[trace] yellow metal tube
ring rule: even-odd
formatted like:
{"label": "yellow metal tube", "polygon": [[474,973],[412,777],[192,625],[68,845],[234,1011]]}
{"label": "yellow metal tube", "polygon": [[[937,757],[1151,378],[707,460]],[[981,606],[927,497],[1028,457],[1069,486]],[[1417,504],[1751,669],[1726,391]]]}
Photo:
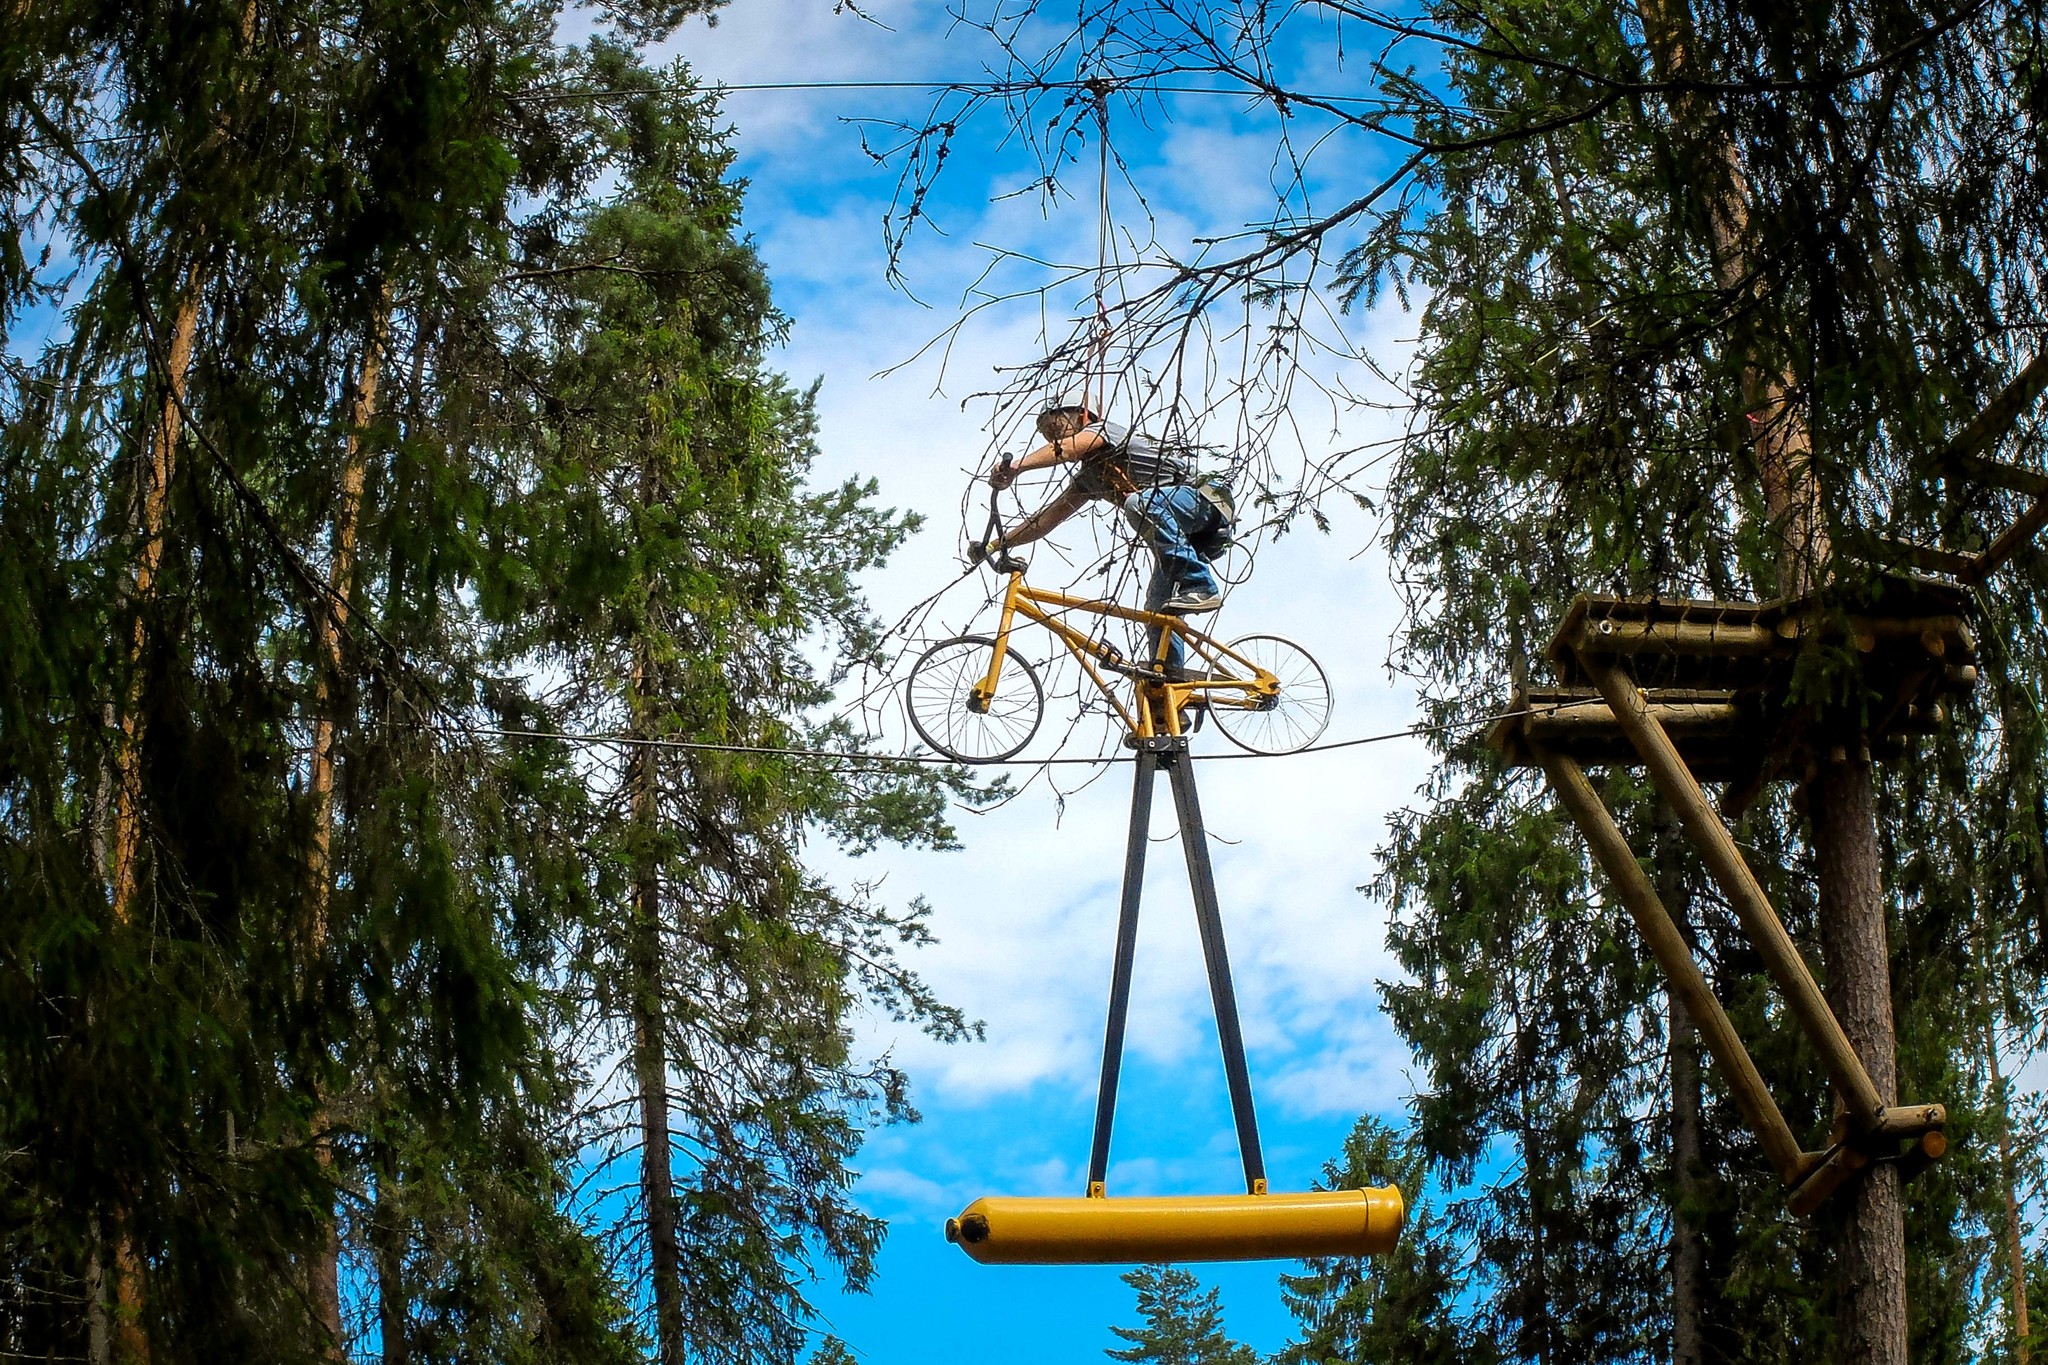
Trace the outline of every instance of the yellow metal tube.
{"label": "yellow metal tube", "polygon": [[987,1197],[976,1200],[946,1225],[946,1237],[982,1264],[1100,1264],[1221,1261],[1372,1255],[1393,1250],[1405,1219],[1405,1202],[1396,1186],[1355,1190],[1249,1195],[1142,1197]]}

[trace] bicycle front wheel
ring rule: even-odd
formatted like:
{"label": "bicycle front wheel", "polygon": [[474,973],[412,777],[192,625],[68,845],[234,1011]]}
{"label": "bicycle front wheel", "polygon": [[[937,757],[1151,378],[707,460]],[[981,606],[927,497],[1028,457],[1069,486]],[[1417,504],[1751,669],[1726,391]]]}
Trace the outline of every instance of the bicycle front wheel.
{"label": "bicycle front wheel", "polygon": [[993,696],[980,697],[975,690],[987,679],[996,643],[987,636],[962,636],[943,641],[928,648],[912,667],[904,696],[910,721],[917,734],[942,755],[962,763],[991,763],[1010,758],[1030,743],[1041,722],[1044,710],[1043,691],[1034,670],[1013,650],[1005,649]]}
{"label": "bicycle front wheel", "polygon": [[[1209,712],[1222,733],[1239,747],[1251,753],[1267,755],[1294,753],[1311,745],[1325,732],[1332,709],[1332,696],[1326,676],[1317,662],[1301,646],[1276,635],[1251,635],[1232,642],[1228,649],[1279,679],[1278,695],[1267,698],[1253,698],[1230,688],[1210,690]],[[1225,658],[1222,671],[1240,672],[1234,661]]]}

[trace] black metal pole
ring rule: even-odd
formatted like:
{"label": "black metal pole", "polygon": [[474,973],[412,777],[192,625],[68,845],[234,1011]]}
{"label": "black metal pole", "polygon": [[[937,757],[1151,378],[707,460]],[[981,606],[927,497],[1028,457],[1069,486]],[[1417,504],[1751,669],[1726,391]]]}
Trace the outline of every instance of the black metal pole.
{"label": "black metal pole", "polygon": [[1124,1042],[1155,778],[1161,759],[1158,753],[1141,749],[1136,757],[1127,850],[1093,1136],[1087,1179],[1090,1196],[1101,1195],[1105,1180]]}
{"label": "black metal pole", "polygon": [[1248,1192],[1263,1193],[1266,1179],[1246,1059],[1218,901],[1190,757],[1185,748],[1160,759],[1169,770],[1212,997],[1233,1114]]}

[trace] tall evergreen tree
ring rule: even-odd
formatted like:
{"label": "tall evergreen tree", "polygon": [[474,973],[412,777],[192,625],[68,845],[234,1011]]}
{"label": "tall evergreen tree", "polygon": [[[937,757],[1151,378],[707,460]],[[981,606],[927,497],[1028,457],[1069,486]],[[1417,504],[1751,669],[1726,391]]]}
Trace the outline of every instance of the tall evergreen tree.
{"label": "tall evergreen tree", "polygon": [[920,907],[898,914],[863,889],[840,890],[805,866],[805,842],[819,832],[859,851],[881,840],[948,843],[939,781],[878,763],[819,769],[780,751],[855,743],[844,727],[815,719],[839,671],[872,649],[877,635],[852,581],[899,542],[912,523],[871,505],[872,485],[806,488],[814,441],[809,402],[764,367],[780,328],[755,254],[738,236],[739,193],[711,103],[693,92],[685,71],[649,72],[599,50],[603,86],[623,95],[612,131],[621,187],[565,236],[550,301],[535,487],[520,534],[530,577],[504,600],[534,657],[568,676],[553,711],[559,723],[627,735],[614,761],[595,765],[588,847],[597,857],[592,893],[601,910],[573,959],[605,1040],[620,1049],[622,1084],[597,1090],[604,1114],[631,1112],[632,1123],[607,1127],[637,1168],[635,1218],[619,1239],[647,1287],[650,1332],[660,1361],[795,1361],[806,1343],[804,1281],[818,1257],[856,1287],[867,1281],[883,1228],[847,1196],[863,1121],[908,1117],[904,1078],[893,1066],[854,1055],[849,1020],[864,999],[952,1038],[966,1026],[893,959],[894,945],[922,938]]}
{"label": "tall evergreen tree", "polygon": [[1298,1273],[1281,1276],[1283,1298],[1300,1325],[1301,1335],[1274,1358],[1275,1365],[1378,1365],[1412,1361],[1417,1365],[1486,1365],[1501,1358],[1491,1339],[1471,1331],[1458,1310],[1464,1288],[1463,1255],[1430,1193],[1432,1182],[1428,1155],[1404,1135],[1367,1116],[1354,1127],[1339,1158],[1325,1165],[1322,1182],[1326,1188],[1349,1189],[1392,1183],[1403,1192],[1409,1206],[1400,1241],[1391,1253],[1372,1258],[1328,1258],[1311,1261]]}
{"label": "tall evergreen tree", "polygon": [[[1861,571],[1841,547],[1876,528],[1934,541],[1944,528],[1919,461],[2017,369],[2010,324],[2033,315],[2031,249],[2042,219],[2023,164],[2032,155],[2027,80],[1984,83],[1986,65],[2022,72],[2038,15],[2022,6],[1945,21],[1882,5],[1761,13],[1644,6],[1639,21],[1510,7],[1438,16],[1474,42],[1448,65],[1461,107],[1596,112],[1537,141],[1540,155],[1481,148],[1431,165],[1443,211],[1354,260],[1359,270],[1406,269],[1430,289],[1421,373],[1425,412],[1392,483],[1393,548],[1419,609],[1403,651],[1446,721],[1473,695],[1500,695],[1542,642],[1543,623],[1581,590],[1738,598],[1800,591],[1822,561],[1839,580]],[[1996,789],[2039,785],[2006,751],[2032,752],[2038,719],[2009,717],[1995,733],[1964,724],[1904,763],[1874,771],[1851,760],[1746,814],[1741,832],[1875,1074],[1887,1069],[1895,1004],[1901,1091],[1945,1097],[1964,1135],[1985,1103],[1969,1062],[1986,996],[1962,989],[1973,924],[2018,958],[2034,918],[2031,868],[2013,867],[1993,885],[1971,874],[1983,826],[2011,828],[2015,811]],[[1512,1054],[1591,973],[1518,978],[1501,946],[1605,938],[1599,888],[1542,795],[1467,746],[1450,746],[1432,806],[1399,825],[1380,886],[1397,907],[1396,942],[1422,985],[1394,998],[1396,1019],[1433,1068],[1426,1106],[1454,1105],[1437,1134],[1449,1154],[1514,1125],[1457,1101],[1508,1101],[1532,1075],[1565,1088],[1533,1111],[1567,1125],[1603,1103],[1664,1105],[1670,1081],[1643,1068],[1659,1026],[1652,978],[1626,973],[1581,1006],[1594,1027],[1542,1039],[1514,1069],[1457,1047],[1489,1032]],[[1701,1215],[1705,1274],[1746,1311],[1706,1324],[1708,1353],[1735,1358],[1819,1351],[1872,1361],[1961,1350],[1980,1267],[1979,1153],[1966,1143],[1916,1187],[1902,1221],[1890,1168],[1857,1187],[1815,1227],[1778,1212],[1770,1182],[1741,1177],[1748,1142],[1710,1071],[1701,1170],[1684,1212]],[[1575,1173],[1665,1167],[1674,1150],[1638,1153],[1597,1130],[1572,1136],[1556,1155],[1568,1177],[1498,1223],[1512,1245],[1599,1256],[1647,1288],[1662,1278],[1665,1237],[1614,1237]],[[1827,1127],[1823,1082],[1798,1038],[1780,1037],[1753,959],[1709,900],[1698,931],[1717,982],[1811,1146]],[[1986,594],[1986,630],[2012,645],[1987,671],[1990,696],[2039,672],[2036,557],[2025,557]],[[1499,1261],[1493,1307],[1527,1327],[1584,1309],[1530,1262]],[[1607,794],[1659,860],[1674,856],[1647,793],[1616,777]],[[1515,1340],[1535,1359],[1596,1358],[1629,1350],[1544,1332]],[[1669,1169],[1624,1201],[1646,1234],[1671,1214]],[[1851,877],[1835,817],[1859,810],[1868,855]],[[1604,92],[1663,79],[1656,96],[1605,104]],[[1505,884],[1471,875],[1495,860],[1530,870]],[[1860,885],[1861,921],[1837,892]],[[1972,166],[1969,191],[1940,167]]]}
{"label": "tall evergreen tree", "polygon": [[1131,1328],[1112,1326],[1111,1331],[1130,1345],[1105,1350],[1107,1357],[1132,1365],[1257,1365],[1257,1353],[1244,1344],[1231,1341],[1224,1331],[1218,1289],[1203,1290],[1193,1273],[1169,1265],[1147,1265],[1133,1269],[1121,1278],[1134,1290],[1143,1325]]}
{"label": "tall evergreen tree", "polygon": [[[9,375],[0,481],[0,890],[10,906],[0,954],[0,1145],[0,1350],[106,1360],[333,1358],[372,1316],[386,1361],[618,1359],[636,1347],[630,1308],[569,1200],[582,1161],[587,983],[618,884],[581,755],[565,745],[475,732],[547,729],[564,713],[530,691],[533,631],[507,604],[530,604],[538,558],[519,525],[563,509],[504,433],[556,353],[527,346],[536,291],[579,310],[602,258],[556,273],[587,185],[630,138],[596,99],[562,93],[574,60],[553,47],[554,6],[484,3],[440,9],[181,3],[152,10],[54,2],[14,7],[0,30],[0,174],[8,190],[0,320],[31,315],[52,339]],[[769,762],[726,769],[766,851],[733,897],[734,959],[770,962],[796,1006],[753,1009],[758,1048],[798,1074],[762,1108],[790,1178],[727,1161],[737,1233],[687,1240],[682,1277],[740,1272],[735,1335],[782,1333],[804,1231],[858,1268],[876,1233],[836,1185],[866,1110],[903,1111],[900,1076],[851,1064],[843,1019],[860,981],[927,1014],[933,1004],[888,962],[889,937],[916,925],[822,886],[797,861],[809,812],[829,810],[845,837],[941,836],[939,793],[927,784],[816,777]],[[708,367],[677,376],[681,412],[701,379],[746,456],[702,480],[735,515],[760,510],[731,559],[698,559],[692,602],[737,601],[720,630],[775,643],[732,686],[802,730],[819,687],[796,661],[818,619],[863,634],[848,578],[902,531],[853,490],[808,495],[793,483],[808,439],[800,397]],[[763,290],[740,252],[698,300],[714,321]],[[635,38],[659,37],[699,3],[602,5]],[[747,555],[748,535],[818,527],[824,543],[795,556]],[[618,394],[636,378],[599,349],[579,371],[586,393]],[[68,278],[23,249],[40,239],[77,264]],[[683,1112],[735,1125],[722,1091]],[[675,316],[690,314],[687,271],[665,276]],[[696,678],[662,704],[720,705]],[[74,282],[83,301],[60,320],[43,303]]]}
{"label": "tall evergreen tree", "polygon": [[[26,709],[7,732],[72,734],[71,747],[14,773],[70,798],[10,831],[34,858],[81,857],[90,876],[44,898],[21,881],[21,1004],[7,1069],[28,1147],[42,1153],[16,1185],[26,1261],[76,1286],[83,1316],[26,1323],[97,1358],[134,1358],[191,1345],[190,1320],[217,1314],[216,1342],[263,1341],[288,1313],[267,1277],[297,1241],[297,1209],[259,1196],[268,1183],[292,1188],[306,1175],[273,1126],[291,1128],[289,1080],[308,1060],[265,961],[260,922],[280,888],[275,857],[287,831],[288,754],[277,741],[263,622],[298,586],[276,556],[289,537],[248,481],[260,447],[194,424],[199,409],[232,410],[262,389],[241,368],[261,344],[261,310],[277,293],[268,266],[303,158],[299,146],[256,125],[259,101],[302,98],[306,82],[247,4],[177,9],[175,26],[88,6],[54,6],[24,30],[53,44],[52,80],[26,99],[38,140],[37,234],[75,254],[90,281],[83,303],[25,380],[9,442],[10,499],[55,496],[23,552],[45,566],[19,580],[43,585],[15,619]],[[246,1256],[223,1256],[224,1244],[247,1241]]]}

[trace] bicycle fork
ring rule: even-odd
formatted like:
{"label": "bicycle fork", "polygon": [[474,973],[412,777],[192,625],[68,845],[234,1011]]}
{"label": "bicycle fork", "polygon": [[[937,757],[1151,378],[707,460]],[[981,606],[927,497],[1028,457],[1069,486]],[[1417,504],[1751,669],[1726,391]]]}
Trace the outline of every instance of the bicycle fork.
{"label": "bicycle fork", "polygon": [[983,679],[972,687],[966,702],[967,709],[973,714],[986,714],[996,692],[1016,611],[1017,598],[1023,575],[1021,571],[1010,574],[1004,593],[997,628],[995,632],[989,669]]}

